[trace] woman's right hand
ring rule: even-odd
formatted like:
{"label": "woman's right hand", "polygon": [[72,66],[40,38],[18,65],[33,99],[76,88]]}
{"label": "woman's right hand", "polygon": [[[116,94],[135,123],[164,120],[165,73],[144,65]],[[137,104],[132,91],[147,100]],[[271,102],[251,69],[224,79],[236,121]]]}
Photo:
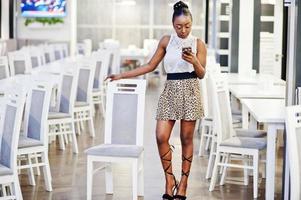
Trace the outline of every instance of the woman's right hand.
{"label": "woman's right hand", "polygon": [[121,74],[112,74],[108,76],[107,76],[105,80],[106,81],[108,79],[110,79],[110,81],[114,81],[117,80],[122,79],[122,78]]}

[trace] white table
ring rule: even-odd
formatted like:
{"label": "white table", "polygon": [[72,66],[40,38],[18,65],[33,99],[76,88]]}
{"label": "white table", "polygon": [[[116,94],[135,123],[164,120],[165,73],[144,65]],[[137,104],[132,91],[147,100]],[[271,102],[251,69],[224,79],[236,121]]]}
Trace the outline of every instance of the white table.
{"label": "white table", "polygon": [[286,88],[285,86],[277,85],[271,85],[270,87],[266,87],[258,84],[259,85],[229,85],[229,90],[233,96],[239,99],[247,98],[251,98],[274,99],[284,99],[286,94],[285,95]]}
{"label": "white table", "polygon": [[265,199],[269,200],[274,199],[275,183],[275,164],[276,138],[278,129],[284,129],[285,121],[285,99],[241,99],[242,106],[243,124],[243,128],[248,128],[248,114],[249,112],[251,117],[250,122],[250,128],[256,128],[256,122],[266,123],[267,127],[267,140],[266,175],[266,190]]}
{"label": "white table", "polygon": [[126,60],[124,59],[131,60],[137,60],[141,63],[139,64],[144,64],[145,60],[147,56],[146,52],[142,49],[138,49],[138,48],[136,49],[121,49],[120,53],[121,59],[122,60]]}
{"label": "white table", "polygon": [[285,81],[272,75],[265,74],[261,74],[251,75],[252,74],[247,75],[243,75],[238,73],[225,73],[225,75],[230,86],[231,85],[256,85],[260,83],[261,82],[268,81],[272,81],[274,85],[285,85],[286,83]]}

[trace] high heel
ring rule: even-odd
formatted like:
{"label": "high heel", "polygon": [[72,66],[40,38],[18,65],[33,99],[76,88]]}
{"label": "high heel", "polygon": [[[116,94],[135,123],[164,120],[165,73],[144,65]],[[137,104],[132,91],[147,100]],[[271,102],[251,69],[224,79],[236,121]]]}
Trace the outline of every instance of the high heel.
{"label": "high heel", "polygon": [[[174,194],[174,200],[186,200],[187,197],[185,196],[176,194],[175,196]],[[182,156],[182,160],[183,162],[186,161],[190,163],[192,162],[192,160],[193,156],[191,156],[188,158],[187,158],[184,156]],[[190,171],[190,170],[186,172],[185,173],[182,169],[182,176],[186,176],[188,178]]]}
{"label": "high heel", "polygon": [[169,172],[168,171],[171,166],[172,166],[171,161],[171,159],[166,159],[165,156],[172,152],[173,152],[173,148],[175,147],[171,146],[170,146],[169,150],[164,155],[159,158],[162,160],[168,162],[170,162],[168,166],[164,169],[164,174],[165,172],[168,176],[169,175],[173,176],[174,181],[174,185],[172,189],[172,193],[171,195],[166,193],[164,195],[163,193],[162,199],[165,200],[172,200],[174,199],[174,195],[176,190],[178,186],[178,182],[175,177],[173,173]]}

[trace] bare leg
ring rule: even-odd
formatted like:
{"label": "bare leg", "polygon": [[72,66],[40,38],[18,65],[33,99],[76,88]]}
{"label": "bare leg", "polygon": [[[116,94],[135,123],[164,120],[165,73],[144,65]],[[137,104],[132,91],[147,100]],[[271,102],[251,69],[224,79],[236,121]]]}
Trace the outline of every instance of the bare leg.
{"label": "bare leg", "polygon": [[156,132],[156,136],[159,153],[160,156],[163,169],[164,169],[166,182],[165,189],[165,194],[171,195],[172,197],[173,190],[172,192],[174,185],[175,187],[175,181],[174,177],[172,173],[172,164],[171,159],[172,161],[172,151],[169,142],[169,140],[173,126],[174,126],[175,122],[174,120],[162,121],[164,120],[159,120],[157,121]]}
{"label": "bare leg", "polygon": [[186,196],[186,193],[188,178],[191,166],[191,164],[193,156],[193,137],[196,121],[189,121],[181,120],[181,133],[180,133],[182,149],[182,174],[180,183],[177,191],[177,195],[184,196]]}

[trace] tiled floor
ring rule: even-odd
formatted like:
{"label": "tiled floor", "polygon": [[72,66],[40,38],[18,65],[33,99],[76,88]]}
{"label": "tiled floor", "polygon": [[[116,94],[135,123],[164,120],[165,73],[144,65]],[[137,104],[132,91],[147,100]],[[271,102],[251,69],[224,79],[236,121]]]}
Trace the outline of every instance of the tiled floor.
{"label": "tiled floor", "polygon": [[[74,156],[70,143],[65,151],[60,151],[58,143],[52,143],[49,148],[49,153],[52,176],[53,192],[45,192],[44,187],[43,176],[36,176],[37,186],[32,186],[28,185],[28,179],[25,171],[20,175],[21,187],[24,199],[45,200],[55,199],[56,200],[63,200],[67,199],[74,200],[79,200],[86,199],[86,157],[84,151],[87,148],[103,142],[103,120],[99,117],[95,118],[96,138],[90,138],[88,133],[84,133],[78,136],[79,154]],[[155,138],[155,115],[158,97],[162,89],[162,83],[160,87],[153,85],[147,89],[145,120],[145,169],[145,197],[139,199],[152,200],[160,200],[164,189],[164,179],[163,172],[159,158]],[[199,142],[198,135],[196,132],[195,137],[195,155],[190,176],[188,192],[188,200],[198,200],[229,199],[233,200],[237,199],[253,199],[253,193],[252,182],[247,186],[235,183],[226,183],[225,186],[216,186],[214,192],[208,192],[209,181],[205,179],[205,175],[208,158],[205,156],[201,158],[197,157],[198,144]],[[114,195],[105,195],[105,189],[104,174],[102,170],[94,176],[93,193],[93,199],[106,200],[131,200],[131,172],[129,166],[114,166],[115,175],[114,180]],[[176,174],[179,178],[180,173],[181,159],[181,150],[178,125],[177,123],[172,134],[171,142],[176,148],[173,155],[174,157],[173,167]],[[276,183],[276,199],[281,199],[281,187],[282,153],[280,149],[277,154],[278,158]],[[237,177],[242,180],[242,170],[229,170],[228,177],[232,177]],[[259,199],[264,199],[265,183],[264,178],[260,185],[259,194]]]}

